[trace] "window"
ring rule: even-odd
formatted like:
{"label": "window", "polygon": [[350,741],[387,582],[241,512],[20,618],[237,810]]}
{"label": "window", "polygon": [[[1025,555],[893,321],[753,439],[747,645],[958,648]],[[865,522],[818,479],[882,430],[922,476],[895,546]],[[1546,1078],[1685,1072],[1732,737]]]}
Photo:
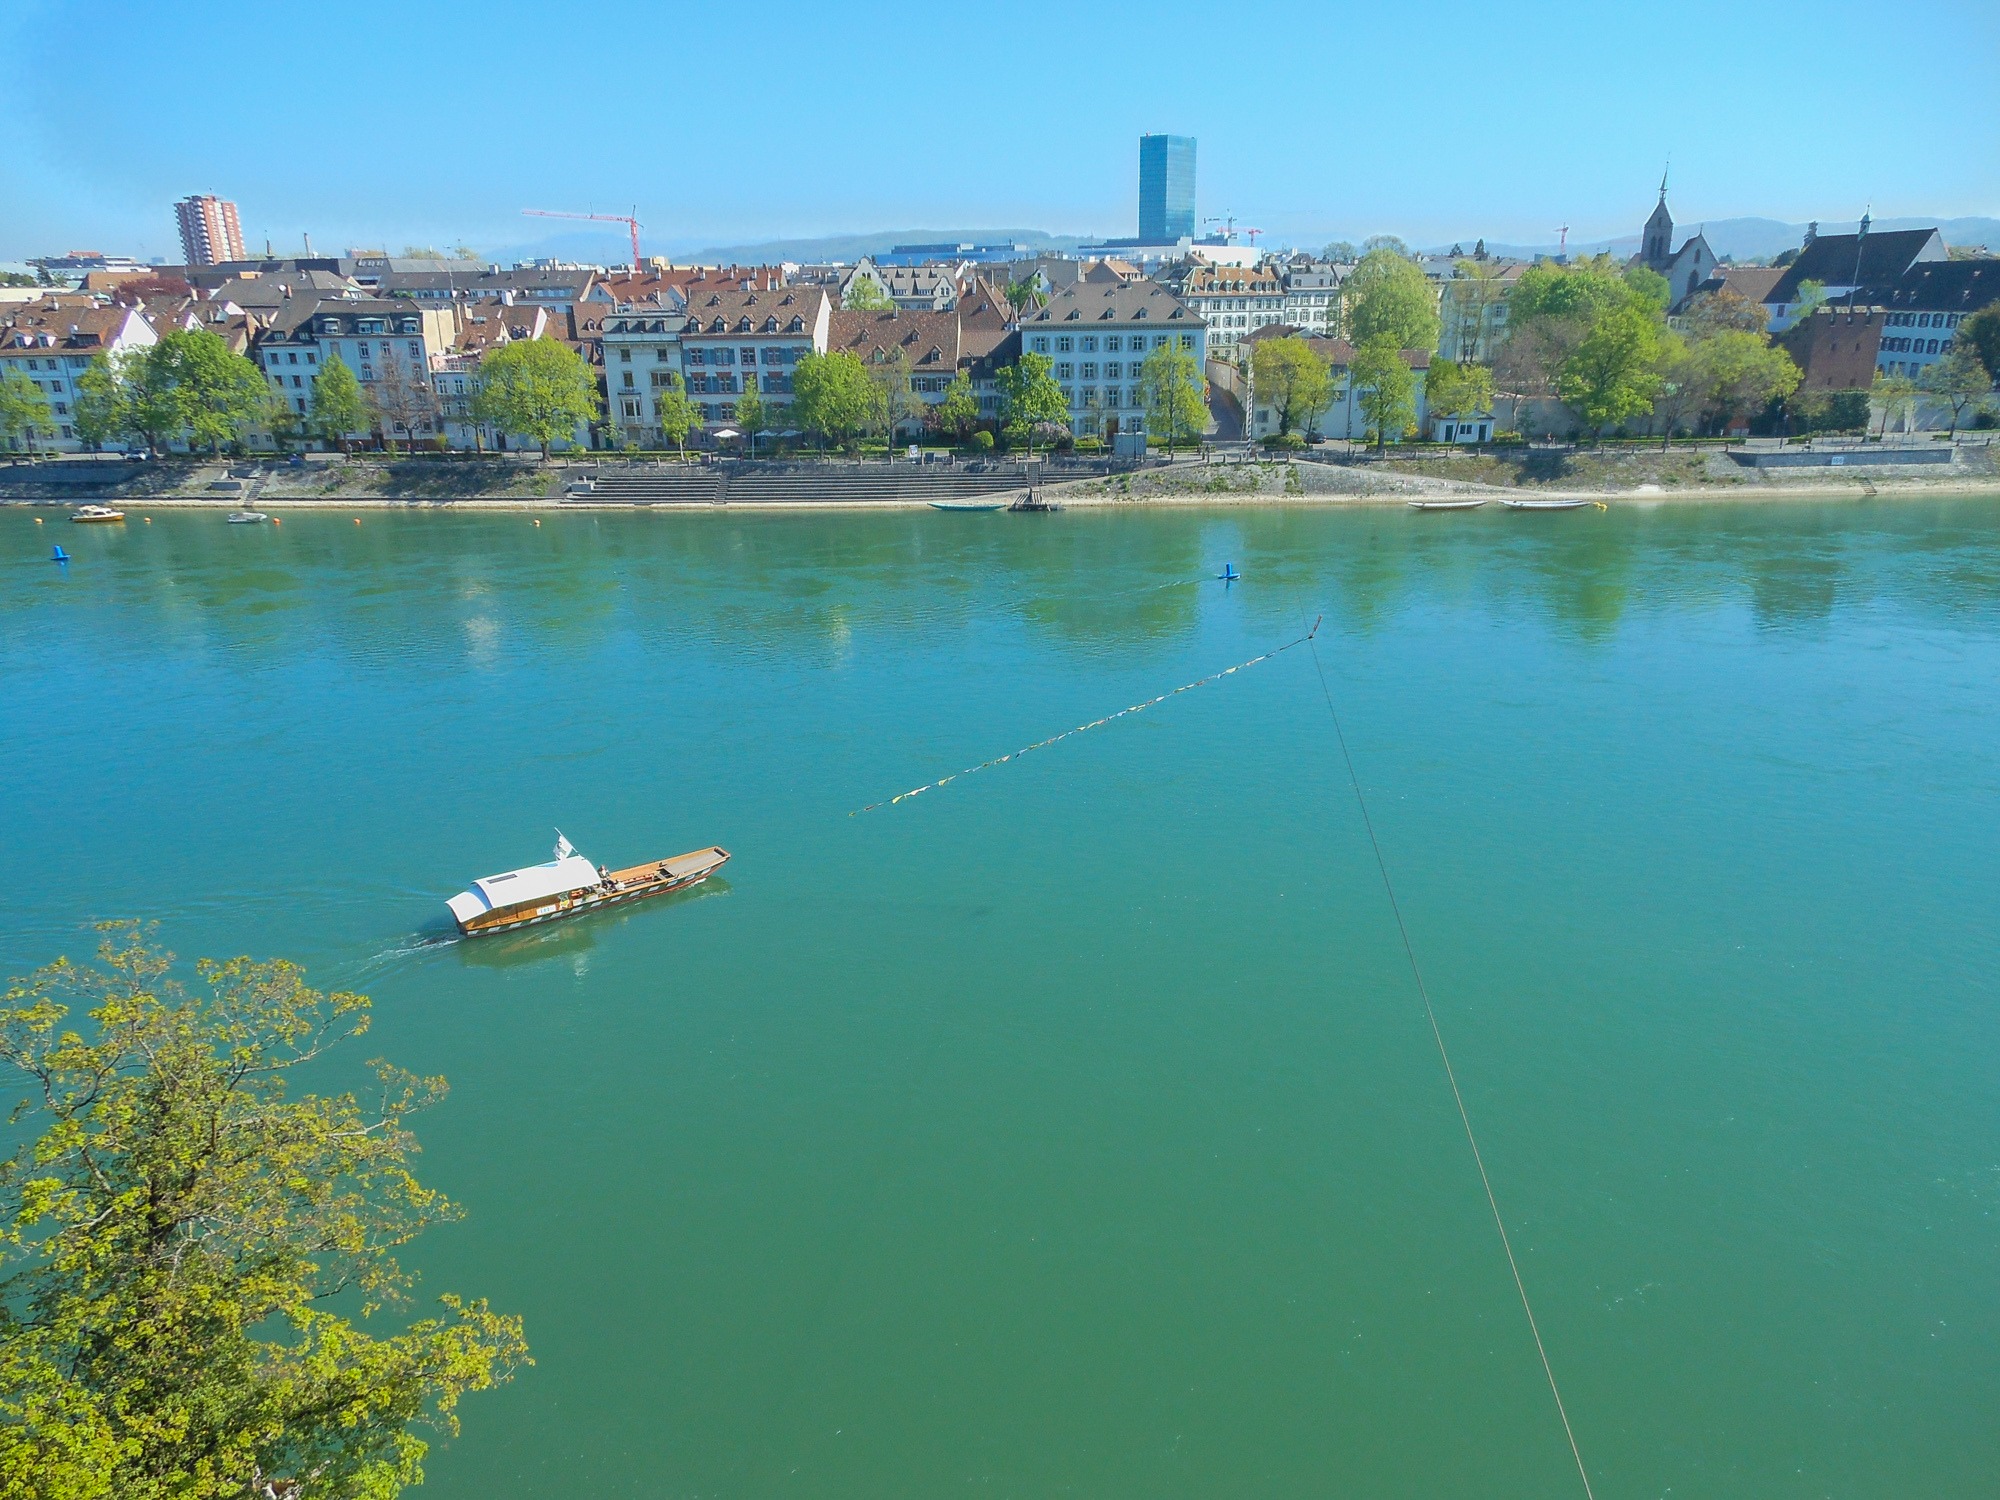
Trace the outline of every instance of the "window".
{"label": "window", "polygon": [[409,356],[411,360],[416,361],[422,359],[422,351],[420,343],[412,340],[409,344]]}
{"label": "window", "polygon": [[1080,378],[1087,380],[1093,380],[1097,378],[1097,366],[1095,362],[1086,362],[1081,365]]}
{"label": "window", "polygon": [[777,365],[783,362],[784,351],[778,347],[773,346],[764,348],[762,352],[762,363],[766,365]]}
{"label": "window", "polygon": [[1093,336],[1084,336],[1081,341],[1081,348],[1083,352],[1095,352],[1097,347],[1097,339]]}
{"label": "window", "polygon": [[1119,335],[1111,335],[1106,337],[1104,345],[1106,352],[1120,352],[1122,341]]}
{"label": "window", "polygon": [[628,401],[623,402],[624,415],[629,418],[635,418],[639,416],[639,403],[635,401]]}
{"label": "window", "polygon": [[1194,342],[1192,334],[1183,334],[1179,336],[1180,347],[1185,350],[1192,350]]}
{"label": "window", "polygon": [[754,365],[758,362],[757,357],[757,350],[753,348],[744,348],[741,352],[741,363],[748,365]]}
{"label": "window", "polygon": [[1061,336],[1056,339],[1056,348],[1058,353],[1064,353],[1071,352],[1073,345],[1073,340],[1067,336]]}
{"label": "window", "polygon": [[631,350],[628,348],[620,348],[619,353],[621,362],[626,363],[631,363]]}
{"label": "window", "polygon": [[[57,416],[67,415],[67,407],[65,403],[58,402],[54,404],[54,410]],[[67,431],[64,436],[68,436]]]}
{"label": "window", "polygon": [[1031,339],[1031,352],[1048,353],[1049,340],[1041,335]]}
{"label": "window", "polygon": [[623,372],[623,388],[630,389],[635,386],[635,380],[633,372],[628,371]]}
{"label": "window", "polygon": [[1066,381],[1073,378],[1073,366],[1068,363],[1058,363],[1055,368],[1055,378]]}
{"label": "window", "polygon": [[306,362],[309,366],[316,363],[316,356],[314,352],[308,351],[306,355]]}
{"label": "window", "polygon": [[1105,364],[1105,374],[1107,378],[1114,379],[1122,378],[1123,368],[1121,362],[1113,361]]}
{"label": "window", "polygon": [[735,363],[735,350],[727,348],[719,348],[714,350],[715,362],[720,365],[729,365]]}
{"label": "window", "polygon": [[701,348],[695,348],[688,351],[687,356],[687,362],[694,366],[703,366],[706,362],[706,351]]}
{"label": "window", "polygon": [[302,388],[302,378],[296,374],[291,377],[292,386],[295,388]]}
{"label": "window", "polygon": [[1927,327],[1931,326],[1930,314],[1920,314],[1917,319],[1917,327]]}

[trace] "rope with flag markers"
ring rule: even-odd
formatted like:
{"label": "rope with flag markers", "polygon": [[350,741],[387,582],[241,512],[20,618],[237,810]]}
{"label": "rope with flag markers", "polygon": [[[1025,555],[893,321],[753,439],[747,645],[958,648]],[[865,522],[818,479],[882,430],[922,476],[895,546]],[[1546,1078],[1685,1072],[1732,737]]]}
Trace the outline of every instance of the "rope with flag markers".
{"label": "rope with flag markers", "polygon": [[1148,700],[1056,734],[1022,748],[852,811],[850,817],[896,804],[978,772],[1007,763],[1076,735],[1144,711],[1181,694],[1217,681],[1274,658],[1312,640],[1323,616],[1316,620],[1306,634],[1260,655],[1174,688]]}

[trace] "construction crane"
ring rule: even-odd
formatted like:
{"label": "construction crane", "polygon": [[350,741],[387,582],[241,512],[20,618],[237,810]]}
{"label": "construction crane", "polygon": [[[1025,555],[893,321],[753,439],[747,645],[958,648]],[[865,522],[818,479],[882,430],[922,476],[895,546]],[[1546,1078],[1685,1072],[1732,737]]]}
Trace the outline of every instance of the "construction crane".
{"label": "construction crane", "polygon": [[523,215],[621,223],[627,226],[630,234],[633,271],[638,274],[643,274],[644,269],[641,257],[639,233],[641,225],[635,216],[624,216],[529,209],[523,211]]}

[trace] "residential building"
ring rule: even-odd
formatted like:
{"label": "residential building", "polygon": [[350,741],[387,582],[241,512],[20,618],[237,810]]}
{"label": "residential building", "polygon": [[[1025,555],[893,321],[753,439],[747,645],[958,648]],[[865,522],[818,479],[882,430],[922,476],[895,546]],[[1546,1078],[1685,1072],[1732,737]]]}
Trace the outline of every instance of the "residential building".
{"label": "residential building", "polygon": [[137,309],[73,296],[48,294],[34,302],[0,307],[0,368],[25,378],[42,392],[49,405],[50,429],[34,446],[45,450],[78,451],[84,446],[75,431],[74,412],[78,381],[94,357],[147,347],[157,342],[155,330]]}
{"label": "residential building", "polygon": [[[301,420],[311,420],[312,380],[331,360],[339,359],[352,369],[364,390],[383,406],[410,406],[410,440],[443,439],[441,423],[432,407],[433,368],[453,347],[457,329],[457,310],[399,299],[298,296],[283,305],[254,340],[251,357],[265,373],[273,389]],[[364,439],[370,434],[357,431],[344,436]]]}
{"label": "residential building", "polygon": [[832,299],[824,286],[799,286],[754,290],[715,289],[694,298],[679,312],[639,301],[605,310],[598,322],[611,416],[638,440],[658,428],[657,395],[679,378],[705,426],[730,421],[736,400],[746,388],[758,390],[774,420],[790,402],[792,374],[802,354],[827,351]]}
{"label": "residential building", "polygon": [[174,205],[185,262],[191,266],[205,266],[246,259],[237,205],[212,195],[189,195]]}
{"label": "residential building", "polygon": [[[1322,437],[1359,441],[1367,435],[1367,419],[1354,387],[1351,370],[1356,348],[1344,339],[1329,339],[1307,334],[1306,342],[1329,368],[1332,379],[1332,399],[1326,411],[1316,420],[1315,431]],[[1402,350],[1401,358],[1411,371],[1415,382],[1414,421],[1420,432],[1430,425],[1425,389],[1432,354],[1425,350]],[[1253,393],[1246,404],[1248,436],[1257,439],[1277,434],[1281,417],[1270,401]],[[1265,339],[1299,336],[1303,331],[1283,324],[1258,329],[1246,337],[1246,354]],[[1487,440],[1455,432],[1447,441]],[[1464,420],[1476,430],[1481,419],[1468,418]],[[1391,434],[1389,442],[1401,441],[1401,434]]]}
{"label": "residential building", "polygon": [[[564,340],[569,321],[563,309],[542,304],[495,299],[459,304],[455,311],[455,326],[449,347],[432,359],[432,379],[446,443],[452,448],[500,451],[529,445],[473,419],[472,403],[477,394],[479,370],[486,355],[513,342],[542,338]],[[570,440],[573,448],[587,445],[588,434],[581,430]]]}
{"label": "residential building", "polygon": [[1818,283],[1828,301],[1848,300],[1863,288],[1893,287],[1915,266],[1948,261],[1948,251],[1937,228],[1871,233],[1870,219],[1864,215],[1855,234],[1819,235],[1817,222],[1809,226],[1802,249],[1764,297],[1773,334],[1784,331],[1796,318],[1806,282]]}
{"label": "residential building", "polygon": [[1113,437],[1119,432],[1144,432],[1145,415],[1139,368],[1148,353],[1173,341],[1193,354],[1199,370],[1209,355],[1205,321],[1181,298],[1156,281],[1114,279],[1104,283],[1079,280],[1052,295],[1043,307],[1023,313],[1020,324],[1024,350],[1051,358],[1054,377],[1068,398],[1075,435]]}
{"label": "residential building", "polygon": [[1795,321],[1777,340],[1792,357],[1802,374],[1800,389],[1810,391],[1867,389],[1872,383],[1882,356],[1885,315],[1879,307],[1822,306],[1806,317]]}
{"label": "residential building", "polygon": [[[929,407],[942,402],[958,372],[1005,339],[1005,327],[968,327],[957,311],[907,310],[899,308],[893,311],[833,310],[829,322],[827,350],[851,352],[873,369],[900,361],[908,368],[911,394]],[[921,424],[899,421],[894,438],[916,431]]]}
{"label": "residential building", "polygon": [[1139,142],[1139,195],[1138,240],[1151,244],[1169,243],[1194,235],[1196,224],[1196,140],[1191,137],[1168,135],[1144,135]]}
{"label": "residential building", "polygon": [[877,263],[873,258],[863,257],[839,283],[843,306],[851,299],[853,289],[857,282],[869,282],[899,308],[916,311],[944,311],[956,306],[964,278],[970,275],[970,265],[958,263],[910,265]]}
{"label": "residential building", "polygon": [[129,257],[110,255],[98,250],[86,249],[72,249],[59,256],[33,258],[28,264],[55,285],[75,288],[89,272],[124,271],[143,273],[158,269]]}
{"label": "residential building", "polygon": [[1180,281],[1180,298],[1205,327],[1208,356],[1219,359],[1235,359],[1240,342],[1250,331],[1281,321],[1286,293],[1277,271],[1269,267],[1238,267],[1196,263],[1189,266]]}
{"label": "residential building", "polygon": [[1531,263],[1488,256],[1482,242],[1472,255],[1422,256],[1418,262],[1438,295],[1440,321],[1439,356],[1454,361],[1488,362],[1504,337],[1507,324],[1507,295]]}
{"label": "residential building", "polygon": [[1305,256],[1296,256],[1278,266],[1283,291],[1278,320],[1315,334],[1330,335],[1338,332],[1341,325],[1343,276],[1332,262]]}
{"label": "residential building", "polygon": [[1876,368],[1885,375],[1919,377],[1951,351],[1957,327],[1967,317],[2000,299],[2000,259],[1918,261],[1891,285],[1865,288],[1858,300],[1882,309],[1882,333]]}

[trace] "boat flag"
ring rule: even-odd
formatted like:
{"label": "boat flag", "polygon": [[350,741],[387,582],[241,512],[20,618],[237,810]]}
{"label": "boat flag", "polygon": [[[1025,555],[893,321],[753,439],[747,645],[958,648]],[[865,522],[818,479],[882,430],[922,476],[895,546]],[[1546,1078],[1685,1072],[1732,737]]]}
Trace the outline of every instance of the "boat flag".
{"label": "boat flag", "polygon": [[575,849],[561,832],[557,830],[558,837],[555,847],[555,857],[558,861],[569,858],[575,854]]}

